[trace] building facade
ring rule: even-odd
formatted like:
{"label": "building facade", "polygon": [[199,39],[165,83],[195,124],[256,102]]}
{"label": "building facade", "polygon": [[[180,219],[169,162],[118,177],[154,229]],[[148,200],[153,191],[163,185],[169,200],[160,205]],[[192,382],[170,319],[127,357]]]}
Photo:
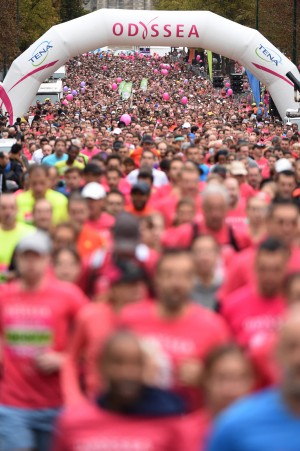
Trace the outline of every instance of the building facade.
{"label": "building facade", "polygon": [[90,12],[103,8],[116,9],[125,9],[142,10],[146,10],[153,9],[152,0],[83,0],[83,4],[84,8]]}

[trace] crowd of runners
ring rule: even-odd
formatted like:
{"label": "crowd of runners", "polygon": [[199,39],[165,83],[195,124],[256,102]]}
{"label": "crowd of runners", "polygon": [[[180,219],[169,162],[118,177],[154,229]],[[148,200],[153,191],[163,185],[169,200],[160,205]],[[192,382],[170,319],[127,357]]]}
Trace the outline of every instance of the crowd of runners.
{"label": "crowd of runners", "polygon": [[269,114],[269,94],[263,90],[260,103],[254,103],[246,79],[242,95],[231,95],[229,79],[225,78],[223,88],[216,89],[204,71],[188,63],[181,53],[165,56],[93,54],[89,53],[67,62],[63,99],[56,103],[47,98],[33,107],[11,127],[4,113],[0,119],[0,137],[16,139],[9,152],[0,152],[0,329],[1,333],[0,426],[0,451],[9,451],[279,451],[300,451],[300,139],[297,124],[286,125]]}

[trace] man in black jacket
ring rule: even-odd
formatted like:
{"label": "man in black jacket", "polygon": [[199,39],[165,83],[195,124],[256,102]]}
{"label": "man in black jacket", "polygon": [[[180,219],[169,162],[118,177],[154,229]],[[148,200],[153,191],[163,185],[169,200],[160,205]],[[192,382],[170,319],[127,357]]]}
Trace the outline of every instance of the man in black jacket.
{"label": "man in black jacket", "polygon": [[5,172],[5,168],[8,163],[9,163],[7,155],[3,152],[0,152],[0,194],[7,192],[6,177]]}
{"label": "man in black jacket", "polygon": [[6,179],[9,180],[13,181],[17,184],[18,188],[22,188],[23,169],[22,156],[22,148],[21,144],[17,143],[13,144],[9,153],[10,167],[9,171],[6,174]]}

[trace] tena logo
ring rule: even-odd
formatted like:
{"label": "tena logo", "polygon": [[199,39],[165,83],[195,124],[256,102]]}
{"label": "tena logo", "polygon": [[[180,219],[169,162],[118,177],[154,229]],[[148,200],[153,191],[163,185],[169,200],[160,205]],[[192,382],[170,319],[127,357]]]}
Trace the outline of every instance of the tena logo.
{"label": "tena logo", "polygon": [[258,57],[264,61],[268,63],[273,63],[277,66],[282,63],[282,57],[277,53],[273,50],[260,44],[256,49],[255,52]]}
{"label": "tena logo", "polygon": [[48,57],[49,51],[49,50],[53,48],[50,41],[43,41],[43,42],[39,44],[35,50],[33,52],[32,56],[29,60],[32,64],[32,66],[37,67],[41,65],[46,59]]}

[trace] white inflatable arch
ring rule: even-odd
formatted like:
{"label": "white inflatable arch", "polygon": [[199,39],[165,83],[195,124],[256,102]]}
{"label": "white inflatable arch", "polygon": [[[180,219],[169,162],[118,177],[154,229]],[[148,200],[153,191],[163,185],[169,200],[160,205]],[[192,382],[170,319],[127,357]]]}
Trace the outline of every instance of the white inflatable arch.
{"label": "white inflatable arch", "polygon": [[285,75],[289,71],[299,80],[299,72],[295,65],[257,31],[243,26],[207,11],[172,11],[122,10],[102,9],[68,22],[57,25],[50,29],[13,62],[0,89],[1,106],[9,113],[11,123],[27,111],[41,83],[68,60],[75,56],[106,45],[174,46],[197,47],[205,48],[239,62],[253,73],[269,90],[282,118],[287,108],[298,108],[298,104],[294,101],[294,90],[292,82]]}

